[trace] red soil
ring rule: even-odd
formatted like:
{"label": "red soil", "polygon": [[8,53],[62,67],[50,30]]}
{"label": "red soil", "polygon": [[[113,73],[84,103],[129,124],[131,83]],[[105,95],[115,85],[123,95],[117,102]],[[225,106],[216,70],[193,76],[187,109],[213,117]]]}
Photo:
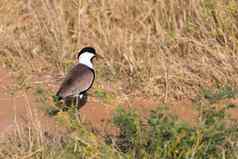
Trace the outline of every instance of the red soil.
{"label": "red soil", "polygon": [[45,129],[45,133],[59,127],[56,123],[52,118],[48,118],[44,112],[40,112],[38,108],[37,107],[37,103],[36,103],[31,95],[25,92],[14,92],[14,94],[10,95],[9,92],[10,86],[14,84],[14,82],[7,71],[3,69],[0,69],[0,131],[0,135],[11,132],[16,129],[16,125],[22,125],[28,126],[28,125],[33,123],[32,120],[34,120],[34,123],[39,123],[38,127],[39,126],[41,126]]}

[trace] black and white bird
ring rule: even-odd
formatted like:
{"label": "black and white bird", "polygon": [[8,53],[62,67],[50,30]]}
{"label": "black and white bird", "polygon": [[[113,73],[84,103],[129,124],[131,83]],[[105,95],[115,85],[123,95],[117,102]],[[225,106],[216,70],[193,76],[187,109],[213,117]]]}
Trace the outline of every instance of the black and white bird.
{"label": "black and white bird", "polygon": [[69,72],[66,76],[57,93],[56,94],[58,100],[64,100],[65,105],[68,106],[76,105],[79,108],[85,104],[87,100],[87,91],[90,89],[94,82],[95,76],[95,72],[93,67],[92,60],[96,56],[96,52],[94,48],[90,47],[85,47],[79,52],[77,56],[78,62]]}

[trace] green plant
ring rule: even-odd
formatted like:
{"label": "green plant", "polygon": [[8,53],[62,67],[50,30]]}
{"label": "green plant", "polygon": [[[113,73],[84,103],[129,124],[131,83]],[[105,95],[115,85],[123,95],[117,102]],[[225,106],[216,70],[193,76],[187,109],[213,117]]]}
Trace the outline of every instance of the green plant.
{"label": "green plant", "polygon": [[[183,122],[178,120],[175,116],[169,114],[165,108],[159,108],[151,112],[151,114],[148,118],[146,125],[143,125],[137,114],[131,110],[127,111],[119,108],[114,118],[114,123],[120,130],[120,134],[116,140],[127,142],[127,147],[119,145],[118,146],[124,153],[129,154],[135,158],[142,158],[161,159],[159,158],[184,159],[191,158],[198,159],[202,158],[206,159],[221,158],[228,158],[235,159],[237,155],[238,143],[237,136],[238,138],[238,123],[233,121],[226,116],[225,111],[229,106],[219,110],[214,109],[210,106],[206,106],[206,109],[202,109],[199,116],[200,120],[197,126],[192,127]],[[118,142],[118,144],[122,144],[124,142]],[[144,135],[137,135],[142,134]]]}
{"label": "green plant", "polygon": [[218,88],[204,88],[202,89],[200,95],[194,100],[197,101],[202,101],[200,100],[204,99],[210,102],[211,103],[213,103],[220,100],[228,99],[237,97],[238,93],[238,92],[237,88],[234,88],[226,85]]}
{"label": "green plant", "polygon": [[141,142],[140,140],[142,139],[140,135],[141,129],[140,131],[141,121],[139,120],[139,116],[133,110],[125,111],[122,107],[118,107],[113,118],[113,122],[120,130],[120,136],[118,137],[117,144],[120,150],[124,151],[122,152],[126,152],[130,151],[136,147],[136,145],[140,144]]}

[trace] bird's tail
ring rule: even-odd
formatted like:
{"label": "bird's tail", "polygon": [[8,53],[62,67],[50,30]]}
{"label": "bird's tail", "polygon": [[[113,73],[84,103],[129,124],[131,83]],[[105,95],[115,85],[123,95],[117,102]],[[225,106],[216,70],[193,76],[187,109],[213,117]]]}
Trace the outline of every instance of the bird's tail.
{"label": "bird's tail", "polygon": [[[85,105],[87,101],[87,93],[83,93],[77,96],[69,96],[65,98],[64,97],[64,102],[67,107],[75,106],[79,109]],[[80,96],[81,95],[83,96]]]}

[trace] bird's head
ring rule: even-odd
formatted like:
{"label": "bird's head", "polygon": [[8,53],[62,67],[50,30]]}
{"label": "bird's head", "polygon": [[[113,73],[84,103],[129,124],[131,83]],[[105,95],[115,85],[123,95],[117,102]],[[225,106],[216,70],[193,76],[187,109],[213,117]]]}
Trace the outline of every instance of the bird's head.
{"label": "bird's head", "polygon": [[86,47],[82,49],[81,49],[79,53],[77,55],[78,62],[87,66],[93,69],[92,60],[93,58],[94,60],[94,57],[100,58],[104,58],[98,54],[96,54],[96,50],[92,47]]}
{"label": "bird's head", "polygon": [[78,58],[79,62],[82,61],[91,61],[94,57],[98,56],[96,54],[96,50],[94,48],[90,47],[86,47],[82,49],[81,49],[77,56],[77,60]]}

